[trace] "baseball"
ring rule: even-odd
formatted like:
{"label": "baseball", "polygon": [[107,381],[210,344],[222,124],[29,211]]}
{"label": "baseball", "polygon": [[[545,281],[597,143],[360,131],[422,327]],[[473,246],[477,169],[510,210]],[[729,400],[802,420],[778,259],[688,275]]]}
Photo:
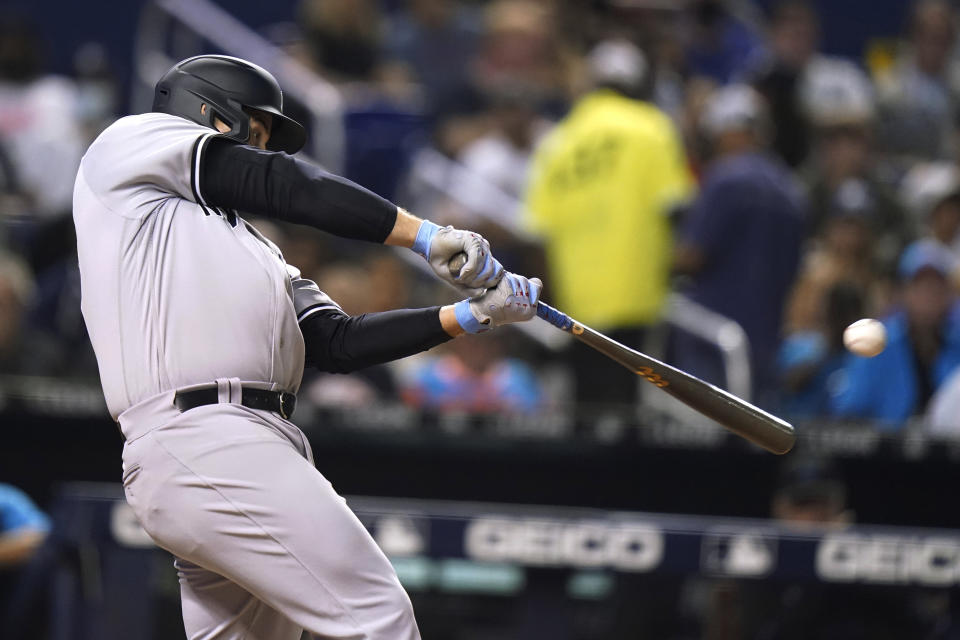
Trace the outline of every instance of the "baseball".
{"label": "baseball", "polygon": [[848,350],[857,355],[865,357],[873,357],[881,353],[886,345],[886,329],[880,321],[868,318],[859,320],[853,323],[846,328],[843,335],[844,344]]}

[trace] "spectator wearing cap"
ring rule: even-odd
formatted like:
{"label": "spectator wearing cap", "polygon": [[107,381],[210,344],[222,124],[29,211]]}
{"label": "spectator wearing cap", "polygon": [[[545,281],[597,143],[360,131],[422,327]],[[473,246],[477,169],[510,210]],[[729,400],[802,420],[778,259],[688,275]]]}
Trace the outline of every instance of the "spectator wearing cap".
{"label": "spectator wearing cap", "polygon": [[911,417],[923,414],[933,394],[960,365],[960,308],[953,294],[952,279],[956,272],[957,264],[952,254],[936,242],[927,239],[915,242],[905,250],[899,265],[901,308],[882,320],[887,331],[887,346],[881,354],[870,359],[847,354],[841,378],[831,397],[831,407],[834,414],[841,417],[877,420],[878,427],[887,431],[896,431]]}
{"label": "spectator wearing cap", "polygon": [[[678,133],[668,116],[644,98],[648,67],[645,55],[628,40],[600,42],[587,59],[595,88],[577,102],[570,113],[545,138],[535,154],[526,201],[529,225],[544,239],[553,299],[566,312],[629,346],[640,344],[644,330],[659,320],[668,293],[672,243],[669,215],[673,207],[691,194],[692,182]],[[577,342],[569,355],[575,370],[577,399],[583,402],[631,402],[636,399],[637,383],[630,376],[602,375],[609,370],[609,360]]]}
{"label": "spectator wearing cap", "polygon": [[[740,583],[743,593],[745,625],[753,631],[748,637],[763,640],[843,639],[848,640],[897,640],[928,637],[928,622],[918,612],[922,600],[912,591],[907,592],[888,589],[865,589],[862,584],[800,583],[794,582],[774,583],[753,581]],[[852,523],[854,514],[848,502],[848,491],[840,470],[829,459],[796,453],[786,458],[781,469],[772,502],[771,516],[784,528],[800,534],[816,535],[843,529]]]}
{"label": "spectator wearing cap", "polygon": [[813,134],[813,149],[802,171],[810,195],[811,215],[808,230],[808,237],[821,239],[826,231],[838,200],[848,198],[848,194],[840,192],[853,183],[861,185],[870,204],[873,236],[871,245],[876,264],[887,276],[895,273],[898,256],[914,235],[914,231],[889,185],[893,181],[885,174],[873,143],[876,111],[873,88],[868,77],[855,65],[847,61],[820,57],[809,64],[800,85],[800,102]]}
{"label": "spectator wearing cap", "polygon": [[807,456],[792,457],[784,462],[780,470],[777,484],[771,503],[771,515],[777,521],[795,530],[818,526],[844,527],[852,522],[853,514],[848,510],[846,486],[838,469],[829,459]]}
{"label": "spectator wearing cap", "polygon": [[785,334],[778,356],[778,377],[783,388],[781,411],[795,420],[829,415],[830,387],[835,383],[846,356],[842,335],[845,327],[859,318],[875,315],[890,304],[891,283],[876,270],[873,252],[876,217],[875,206],[866,186],[860,180],[849,180],[840,187],[828,211],[824,231],[806,255],[786,307]]}
{"label": "spectator wearing cap", "polygon": [[[690,277],[684,290],[691,299],[741,324],[749,339],[755,391],[762,396],[772,392],[774,362],[779,343],[783,306],[798,269],[806,208],[802,192],[784,165],[766,151],[768,122],[762,98],[747,85],[730,85],[717,91],[709,100],[700,124],[713,149],[713,159],[707,169],[701,190],[682,225],[674,265],[675,271]],[[673,344],[673,357],[678,366],[714,383],[723,384],[721,363],[717,351],[694,337],[678,331]]]}
{"label": "spectator wearing cap", "polygon": [[[805,581],[730,580],[715,583],[714,594],[726,596],[712,599],[709,619],[733,619],[739,622],[741,633],[720,635],[709,628],[699,637],[712,638],[750,638],[754,640],[901,640],[908,638],[929,638],[929,622],[918,612],[923,601],[914,590],[870,589],[859,583],[840,583]],[[840,533],[853,522],[854,514],[848,501],[848,489],[838,466],[828,459],[799,452],[785,458],[780,469],[771,502],[771,516],[786,535],[823,536]]]}

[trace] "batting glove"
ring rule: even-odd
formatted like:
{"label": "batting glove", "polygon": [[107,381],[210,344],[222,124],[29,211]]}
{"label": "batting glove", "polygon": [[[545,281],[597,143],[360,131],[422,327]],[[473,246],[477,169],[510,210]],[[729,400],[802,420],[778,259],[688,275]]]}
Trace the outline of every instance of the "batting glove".
{"label": "batting glove", "polygon": [[[412,249],[425,258],[438,276],[456,287],[464,294],[471,296],[482,295],[484,291],[496,286],[503,276],[503,267],[492,255],[488,241],[478,234],[472,232],[455,229],[451,226],[441,227],[425,219],[419,229]],[[451,274],[447,263],[458,253],[466,253],[467,260],[456,277]]]}
{"label": "batting glove", "polygon": [[496,287],[488,290],[482,295],[461,301],[454,306],[456,317],[461,327],[469,333],[480,333],[501,325],[528,320],[536,315],[537,304],[543,283],[537,278],[528,278],[507,272]]}

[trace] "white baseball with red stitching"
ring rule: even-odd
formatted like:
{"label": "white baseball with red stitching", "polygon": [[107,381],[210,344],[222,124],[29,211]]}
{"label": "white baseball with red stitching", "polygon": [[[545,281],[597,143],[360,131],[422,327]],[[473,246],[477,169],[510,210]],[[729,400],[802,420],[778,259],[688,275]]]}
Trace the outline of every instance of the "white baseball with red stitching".
{"label": "white baseball with red stitching", "polygon": [[878,319],[860,319],[846,328],[843,335],[844,344],[848,350],[857,355],[865,357],[873,357],[879,354],[884,350],[887,340],[887,334],[884,326]]}

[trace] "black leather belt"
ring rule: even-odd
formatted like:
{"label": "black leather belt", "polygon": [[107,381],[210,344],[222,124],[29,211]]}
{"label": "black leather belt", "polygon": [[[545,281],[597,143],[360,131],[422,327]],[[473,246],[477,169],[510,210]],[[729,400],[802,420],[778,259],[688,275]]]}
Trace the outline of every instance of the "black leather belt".
{"label": "black leather belt", "polygon": [[[291,393],[244,387],[241,394],[241,404],[249,408],[279,413],[285,419],[290,419],[296,407],[296,396]],[[178,391],[175,396],[175,405],[182,412],[201,406],[219,403],[219,395],[217,387],[212,387],[187,391]]]}

